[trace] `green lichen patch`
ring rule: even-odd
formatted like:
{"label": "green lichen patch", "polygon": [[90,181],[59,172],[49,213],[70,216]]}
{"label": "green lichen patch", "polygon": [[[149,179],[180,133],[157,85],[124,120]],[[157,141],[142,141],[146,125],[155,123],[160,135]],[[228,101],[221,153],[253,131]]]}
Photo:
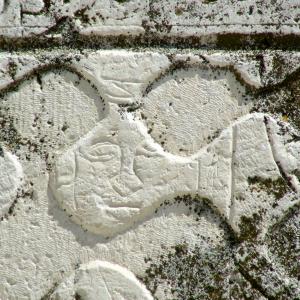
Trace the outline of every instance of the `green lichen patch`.
{"label": "green lichen patch", "polygon": [[150,259],[148,260],[149,266],[146,271],[146,276],[142,279],[157,300],[156,292],[162,285],[166,294],[166,299],[198,300],[207,299],[262,299],[260,293],[252,288],[251,285],[239,272],[234,262],[232,245],[225,243],[224,245],[204,247],[201,244],[191,247],[187,243],[183,243],[173,247],[173,248],[161,255],[159,261],[155,262]]}
{"label": "green lichen patch", "polygon": [[22,138],[20,134],[17,131],[14,125],[14,119],[9,115],[9,111],[8,108],[2,106],[1,108],[0,106],[0,143],[5,146],[8,150],[15,154],[20,150],[22,145],[27,145],[29,146],[27,147],[35,146],[32,144],[27,144],[30,142],[27,140]]}
{"label": "green lichen patch", "polygon": [[49,147],[45,142],[46,136],[39,136],[39,141],[37,142],[21,136],[16,129],[14,123],[13,117],[9,115],[9,108],[2,106],[0,108],[0,142],[6,149],[19,157],[21,157],[26,160],[31,160],[32,155],[37,154],[43,159],[45,160],[48,170],[50,170],[52,166],[51,160],[53,157],[49,155],[48,149]]}
{"label": "green lichen patch", "polygon": [[267,238],[267,242],[270,251],[276,259],[284,268],[289,275],[290,276],[295,278],[300,281],[300,211],[298,210],[288,219],[283,222],[277,226],[273,232],[269,233]]}
{"label": "green lichen patch", "polygon": [[293,76],[282,83],[276,86],[272,87],[268,87],[260,92],[257,96],[258,96],[257,100],[251,112],[262,112],[277,116],[279,118],[283,121],[290,123],[299,133],[300,127],[300,82],[299,77],[296,73],[295,78]]}
{"label": "green lichen patch", "polygon": [[299,299],[297,289],[293,283],[287,279],[278,266],[275,265],[273,261],[258,244],[250,243],[246,242],[239,247],[236,257],[237,264],[241,272],[248,281],[251,282],[252,286],[256,288],[268,299],[272,300]]}
{"label": "green lichen patch", "polygon": [[248,183],[250,186],[250,190],[259,192],[260,190],[267,192],[268,195],[273,195],[277,201],[278,200],[281,199],[286,193],[290,191],[289,187],[285,180],[281,177],[275,180],[271,179],[272,178],[265,179],[255,176],[253,177],[249,177],[248,179]]}
{"label": "green lichen patch", "polygon": [[255,241],[259,235],[260,232],[260,228],[259,224],[261,223],[262,219],[262,213],[254,213],[251,217],[243,216],[241,218],[239,227],[240,227],[239,241]]}
{"label": "green lichen patch", "polygon": [[180,204],[186,205],[191,213],[195,214],[197,220],[207,218],[220,227],[222,233],[217,242],[211,237],[205,237],[199,233],[197,244],[190,244],[186,240],[168,249],[164,248],[162,253],[157,260],[150,257],[144,258],[148,266],[145,272],[145,276],[141,279],[152,293],[155,299],[181,300],[224,299],[264,299],[259,291],[255,290],[239,271],[239,266],[236,265],[235,256],[237,245],[237,241],[231,229],[217,212],[211,206],[209,201],[198,196],[188,194],[175,197],[175,199],[165,201],[161,206],[166,206]]}

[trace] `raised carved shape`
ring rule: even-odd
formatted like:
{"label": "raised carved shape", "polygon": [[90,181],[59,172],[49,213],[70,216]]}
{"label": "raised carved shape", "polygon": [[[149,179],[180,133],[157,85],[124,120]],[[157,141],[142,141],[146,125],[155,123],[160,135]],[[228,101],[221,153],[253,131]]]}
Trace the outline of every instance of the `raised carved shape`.
{"label": "raised carved shape", "polygon": [[55,290],[50,297],[50,299],[63,300],[79,299],[86,300],[109,300],[113,299],[120,300],[151,300],[153,299],[149,291],[145,287],[145,286],[138,281],[133,273],[126,269],[118,265],[103,261],[93,261],[86,264],[81,265],[75,272],[61,283]]}
{"label": "raised carved shape", "polygon": [[1,171],[0,180],[0,191],[1,189],[0,198],[0,217],[8,211],[14,200],[17,195],[18,189],[21,185],[23,176],[23,169],[16,156],[5,150],[1,148],[0,163],[0,173]]}

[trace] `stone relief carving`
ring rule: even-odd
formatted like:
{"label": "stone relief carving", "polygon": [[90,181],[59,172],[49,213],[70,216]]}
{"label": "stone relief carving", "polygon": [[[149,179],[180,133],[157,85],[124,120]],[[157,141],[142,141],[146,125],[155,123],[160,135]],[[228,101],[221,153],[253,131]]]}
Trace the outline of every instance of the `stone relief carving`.
{"label": "stone relief carving", "polygon": [[164,152],[160,146],[153,142],[147,133],[147,129],[142,123],[120,116],[117,106],[112,104],[109,109],[109,115],[101,122],[85,137],[80,140],[57,160],[50,181],[50,188],[57,200],[74,221],[91,231],[105,235],[112,235],[123,230],[151,212],[163,199],[181,193],[196,192],[198,171],[197,162],[190,159],[179,158]]}
{"label": "stone relief carving", "polygon": [[1,191],[0,198],[0,218],[8,211],[14,200],[17,195],[18,189],[21,186],[23,177],[23,170],[21,165],[17,157],[5,149],[1,148],[0,163],[1,176],[0,177],[0,187]]}
{"label": "stone relief carving", "polygon": [[[120,114],[118,105],[110,104],[108,116],[95,128],[58,159],[50,180],[50,187],[56,199],[73,220],[84,228],[95,233],[109,236],[123,231],[153,212],[163,201],[186,193],[207,199],[226,220],[240,243],[236,251],[236,258],[243,272],[250,274],[254,264],[267,264],[255,273],[254,280],[268,296],[276,297],[280,295],[295,296],[300,291],[295,280],[285,283],[285,275],[271,270],[276,268],[265,253],[267,249],[261,244],[272,225],[280,220],[290,208],[298,204],[297,198],[300,188],[299,181],[294,173],[299,171],[299,142],[283,141],[278,122],[267,114],[255,113],[250,114],[245,110],[244,115],[237,119],[233,114],[231,118],[231,124],[212,141],[190,156],[181,156],[169,153],[153,139],[144,121],[135,119],[131,113]],[[263,200],[250,187],[253,178],[275,181],[282,179],[286,181],[288,192],[279,199],[271,196]],[[261,232],[253,240],[243,236],[243,220],[255,214],[263,214],[263,220],[259,225]],[[261,271],[269,275],[268,284],[261,279]],[[216,117],[222,118],[227,109],[216,111]],[[187,116],[178,113],[179,120]],[[172,99],[177,99],[175,93]]]}
{"label": "stone relief carving", "polygon": [[[212,203],[227,220],[234,230],[238,232],[238,223],[243,214],[252,213],[266,207],[271,204],[259,203],[248,190],[249,178],[278,179],[284,171],[285,178],[291,178],[293,191],[299,192],[299,184],[296,176],[290,173],[298,169],[297,161],[293,155],[286,156],[286,147],[292,148],[291,152],[298,152],[298,143],[284,146],[276,135],[277,122],[272,118],[263,114],[246,114],[249,109],[244,111],[245,116],[236,119],[235,114],[231,115],[231,125],[222,131],[213,141],[189,156],[180,156],[169,153],[151,138],[152,134],[142,121],[134,119],[131,113],[120,115],[118,106],[110,104],[108,115],[88,135],[81,139],[70,149],[57,160],[54,171],[51,176],[50,187],[55,197],[75,222],[96,233],[111,235],[126,228],[155,210],[164,199],[186,193],[197,194],[201,197],[209,199]],[[226,108],[215,112],[216,117],[224,120],[223,115],[227,113]],[[177,113],[179,121],[188,115],[184,113]],[[288,171],[281,170],[283,164],[288,164]],[[286,162],[280,162],[284,155]],[[157,115],[161,112],[156,108]]]}
{"label": "stone relief carving", "polygon": [[[235,258],[246,278],[252,281],[269,297],[296,297],[299,293],[299,284],[295,279],[286,280],[286,276],[268,256],[268,249],[264,242],[271,228],[283,219],[289,210],[299,206],[300,141],[292,138],[291,129],[266,113],[252,113],[252,98],[242,102],[238,95],[242,88],[233,76],[228,84],[228,76],[223,74],[217,78],[207,74],[197,77],[197,70],[192,71],[194,81],[191,85],[184,83],[184,75],[191,76],[189,72],[180,70],[171,76],[166,76],[143,97],[136,97],[143,105],[137,105],[132,113],[121,100],[119,105],[113,101],[105,103],[105,113],[98,115],[88,129],[78,133],[72,141],[78,139],[71,147],[58,155],[49,180],[49,188],[55,199],[70,218],[85,229],[94,233],[108,237],[113,237],[129,229],[135,224],[152,215],[164,200],[187,194],[206,200],[226,221],[239,243],[235,251]],[[82,267],[75,285],[73,279],[62,284],[54,294],[57,299],[65,299],[68,292],[73,297],[78,288],[80,296],[94,299],[99,286],[106,286],[104,268],[109,273],[119,273],[111,280],[112,292],[107,292],[108,299],[122,280],[119,276],[124,276],[124,285],[137,287],[137,299],[151,299],[150,294],[124,271],[104,262],[95,262]],[[4,170],[11,170],[1,185],[8,190],[8,195],[1,203],[0,211],[7,209],[8,205],[7,199],[13,198],[22,179],[22,168],[14,155],[4,151],[4,156],[0,158]],[[221,104],[224,99],[216,95],[212,99],[213,107],[209,108],[209,119],[216,118],[226,122],[216,129],[206,128],[205,109],[207,98],[197,94],[207,90],[209,95],[214,94],[209,88],[212,83],[215,87],[224,91],[227,105],[224,109]],[[35,89],[40,85],[42,96],[44,88],[51,94],[51,84],[58,89],[54,82],[61,80],[60,84],[65,87],[64,81],[76,85],[75,75],[67,71],[62,74],[50,73],[35,80]],[[189,148],[187,139],[185,151],[181,151],[176,140],[164,142],[159,137],[164,130],[169,130],[167,136],[177,132],[179,143],[186,132],[194,139],[197,135],[197,131],[201,132],[198,143]],[[284,191],[277,191],[261,195],[252,185],[261,182],[284,185]],[[250,218],[254,215],[260,216],[256,224],[260,231],[245,235],[245,219]],[[200,87],[195,96],[196,101],[182,112],[180,100],[193,97],[195,85]],[[200,116],[199,125],[193,118],[194,127],[190,132],[188,118],[194,107],[204,109],[193,117]],[[16,94],[6,101],[15,115],[20,100]],[[165,119],[169,126],[164,127],[150,128],[151,118],[163,123]],[[88,277],[93,276],[103,284],[87,288],[86,281],[94,281]],[[21,124],[18,129],[24,136],[29,136],[28,127]],[[82,99],[96,98],[95,91],[90,90]],[[176,119],[184,126],[182,132],[177,128]],[[169,92],[173,101],[171,105],[166,96]],[[209,139],[214,130],[218,131],[216,135]],[[120,88],[120,94],[124,95],[124,89]],[[168,109],[173,110],[174,115],[170,114]],[[125,299],[132,299],[125,293]],[[118,90],[118,84],[114,84],[114,88]],[[265,274],[270,278],[265,282]],[[129,83],[124,81],[125,87]],[[130,98],[126,92],[126,99]],[[116,291],[122,295],[123,291]],[[229,89],[236,88],[235,92]]]}
{"label": "stone relief carving", "polygon": [[93,261],[86,264],[80,265],[73,274],[68,277],[61,283],[58,286],[55,290],[48,298],[52,300],[69,300],[73,299],[92,300],[97,300],[101,294],[101,300],[107,300],[113,299],[120,300],[151,300],[153,299],[149,291],[145,287],[145,286],[138,281],[133,273],[126,269],[118,265],[104,261]]}

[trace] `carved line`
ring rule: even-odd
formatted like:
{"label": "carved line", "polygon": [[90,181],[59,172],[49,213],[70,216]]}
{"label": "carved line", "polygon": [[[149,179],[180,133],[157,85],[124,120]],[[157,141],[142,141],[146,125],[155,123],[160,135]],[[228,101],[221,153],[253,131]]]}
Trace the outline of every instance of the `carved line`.
{"label": "carved line", "polygon": [[279,158],[278,158],[276,150],[274,149],[274,145],[272,140],[270,124],[269,123],[269,118],[266,116],[264,116],[264,121],[269,143],[271,148],[272,156],[273,154],[273,159],[275,162],[277,166],[281,176],[285,181],[288,186],[293,192],[297,193],[298,191],[297,186],[294,185],[292,181],[291,177],[286,170],[285,170],[280,162]]}
{"label": "carved line", "polygon": [[232,223],[233,219],[233,215],[235,208],[235,170],[236,156],[237,136],[237,129],[236,125],[233,125],[232,128],[232,142],[231,149],[232,153],[231,160],[231,177],[230,196],[230,205],[229,218],[229,222]]}

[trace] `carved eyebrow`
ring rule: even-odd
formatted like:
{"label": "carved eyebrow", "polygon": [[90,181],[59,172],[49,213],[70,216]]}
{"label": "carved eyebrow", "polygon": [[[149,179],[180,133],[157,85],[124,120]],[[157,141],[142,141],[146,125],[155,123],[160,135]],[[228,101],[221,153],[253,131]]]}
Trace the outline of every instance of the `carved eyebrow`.
{"label": "carved eyebrow", "polygon": [[99,142],[87,148],[81,150],[80,152],[87,158],[91,161],[106,161],[110,160],[114,157],[116,157],[116,154],[120,154],[122,152],[121,151],[118,145],[114,144],[106,143]]}

